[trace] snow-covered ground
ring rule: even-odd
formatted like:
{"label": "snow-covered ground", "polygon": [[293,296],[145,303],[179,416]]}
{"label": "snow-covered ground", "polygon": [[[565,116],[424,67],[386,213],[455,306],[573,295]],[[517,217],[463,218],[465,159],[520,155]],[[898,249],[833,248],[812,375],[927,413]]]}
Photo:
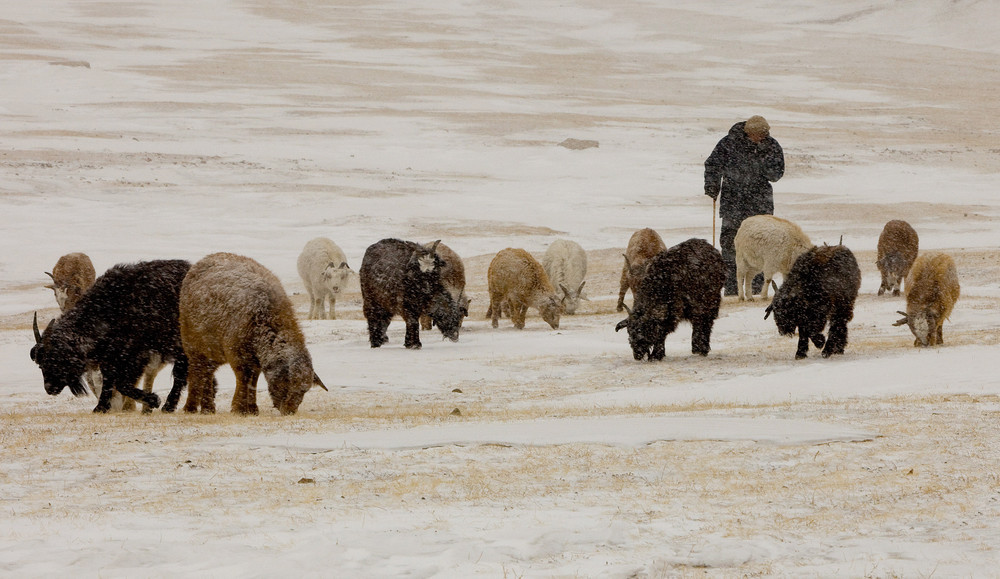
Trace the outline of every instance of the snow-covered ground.
{"label": "snow-covered ground", "polygon": [[[35,2],[8,3],[0,20],[0,358],[7,372],[0,384],[0,576],[30,576],[454,576],[992,576],[1000,563],[1000,311],[1000,105],[994,95],[1000,83],[1000,5],[990,1],[846,2],[485,2],[450,0],[419,7],[397,0],[351,3],[216,0],[165,2]],[[44,273],[71,250],[88,252],[99,272],[119,262],[233,251],[255,258],[279,276],[298,308],[317,371],[332,391],[310,391],[296,417],[229,415],[232,372],[220,369],[219,415],[91,415],[94,398],[48,397],[29,355],[33,311],[44,321],[58,313]],[[795,220],[818,243],[843,239],[861,261],[863,282],[845,356],[794,361],[795,340],[779,337],[761,302],[724,301],[707,359],[691,356],[688,325],[668,338],[665,362],[636,362],[615,323],[621,252],[633,230],[653,226],[669,244],[712,235],[711,201],[702,194],[702,162],[731,124],[756,113],[767,117],[786,154],[787,175],[775,185],[776,214]],[[444,241],[466,259],[472,313],[457,344],[425,332],[420,352],[402,348],[402,323],[392,322],[389,345],[371,350],[356,286],[338,301],[339,320],[312,321],[294,263],[305,242],[319,235],[337,241],[356,270],[366,247],[383,237]],[[589,252],[588,303],[553,331],[532,311],[524,331],[485,322],[487,264],[505,246],[540,253],[557,237],[575,240]],[[919,232],[921,248],[951,252],[959,267],[963,291],[940,348],[914,349],[907,329],[893,326],[903,298],[879,297],[873,249],[884,222],[906,218]],[[599,141],[599,147],[575,151],[557,145],[567,138]]]}

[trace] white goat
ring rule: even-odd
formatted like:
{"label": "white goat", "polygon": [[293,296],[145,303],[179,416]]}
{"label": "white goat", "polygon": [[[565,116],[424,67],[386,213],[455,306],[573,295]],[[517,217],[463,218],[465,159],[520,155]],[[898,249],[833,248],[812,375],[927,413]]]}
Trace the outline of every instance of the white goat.
{"label": "white goat", "polygon": [[769,215],[758,215],[747,218],[743,221],[735,237],[734,246],[736,255],[738,294],[739,301],[753,300],[751,286],[753,278],[759,273],[763,273],[765,279],[761,294],[762,299],[767,299],[769,287],[776,273],[781,273],[783,279],[787,276],[797,258],[814,246],[808,236],[795,224],[787,220]]}
{"label": "white goat", "polygon": [[573,241],[562,239],[556,239],[548,248],[542,258],[542,265],[552,284],[556,288],[563,294],[562,301],[566,314],[571,315],[575,314],[581,300],[588,300],[587,296],[583,292],[587,270],[587,258],[586,253],[580,245]]}
{"label": "white goat", "polygon": [[[298,272],[303,282],[310,299],[310,307],[308,319],[336,319],[335,308],[336,297],[344,288],[353,272],[348,265],[344,252],[328,238],[320,237],[307,242],[297,261]],[[325,303],[329,299],[329,315],[327,315]]]}

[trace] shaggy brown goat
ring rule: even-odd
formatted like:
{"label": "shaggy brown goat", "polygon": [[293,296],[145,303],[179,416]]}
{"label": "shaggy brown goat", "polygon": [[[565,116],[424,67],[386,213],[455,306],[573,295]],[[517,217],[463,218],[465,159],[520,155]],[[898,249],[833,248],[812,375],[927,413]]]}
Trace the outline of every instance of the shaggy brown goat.
{"label": "shaggy brown goat", "polygon": [[58,259],[51,272],[44,272],[52,279],[52,283],[44,287],[54,290],[55,298],[63,314],[74,306],[85,292],[94,284],[96,277],[95,269],[90,259],[86,254],[77,252],[64,255]]}
{"label": "shaggy brown goat", "polygon": [[528,307],[536,307],[542,318],[554,329],[558,329],[560,316],[563,312],[563,306],[541,264],[524,249],[507,248],[498,252],[488,267],[488,285],[490,297],[490,303],[487,315],[492,321],[492,327],[497,328],[503,305],[507,305],[515,328],[524,329],[525,318]]}
{"label": "shaggy brown goat", "polygon": [[877,266],[881,274],[881,284],[877,295],[883,295],[885,291],[891,290],[893,296],[899,296],[902,283],[911,269],[913,262],[917,258],[919,241],[917,233],[906,221],[898,220],[892,220],[887,222],[878,240],[877,249]]}
{"label": "shaggy brown goat", "polygon": [[[442,285],[457,305],[461,314],[458,325],[461,325],[462,318],[467,317],[470,300],[464,292],[466,282],[464,264],[460,256],[449,247],[439,242],[430,242],[423,245],[428,249],[434,249],[443,262],[440,272],[440,277]],[[425,313],[420,316],[420,325],[423,330],[430,330],[433,326],[433,321],[430,315]]]}
{"label": "shaggy brown goat", "polygon": [[951,257],[943,253],[935,252],[922,254],[915,260],[905,281],[907,308],[906,312],[897,312],[905,316],[896,322],[895,327],[906,323],[915,337],[914,346],[931,346],[943,344],[943,323],[950,315],[960,295],[960,286],[956,267]]}
{"label": "shaggy brown goat", "polygon": [[180,291],[180,335],[189,363],[188,380],[189,392],[184,411],[191,412],[214,413],[216,388],[214,374],[221,365],[229,364],[236,376],[236,387],[232,403],[232,413],[257,415],[256,390],[260,373],[264,373],[272,403],[284,415],[294,414],[306,393],[314,384],[326,389],[316,374],[292,305],[277,277],[253,259],[229,253],[216,253],[207,256],[195,264],[185,278]]}
{"label": "shaggy brown goat", "polygon": [[621,274],[619,298],[615,310],[621,313],[625,308],[624,298],[627,291],[631,289],[633,296],[633,303],[647,260],[667,249],[660,235],[652,229],[645,228],[635,232],[630,238],[624,256],[625,262]]}

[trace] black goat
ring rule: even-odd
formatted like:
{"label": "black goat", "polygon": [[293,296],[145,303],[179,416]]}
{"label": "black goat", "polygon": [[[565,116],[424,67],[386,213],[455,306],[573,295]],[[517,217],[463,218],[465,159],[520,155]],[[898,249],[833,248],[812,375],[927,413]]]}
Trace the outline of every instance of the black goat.
{"label": "black goat", "polygon": [[662,360],[665,354],[665,338],[675,330],[681,320],[690,321],[693,327],[692,352],[704,356],[710,351],[711,332],[719,311],[726,274],[721,253],[704,240],[693,238],[661,252],[649,259],[634,296],[634,305],[627,318],[618,323],[615,331],[628,327],[629,341],[635,359]]}
{"label": "black goat", "polygon": [[[817,348],[823,348],[821,355],[825,358],[835,354],[843,354],[848,338],[847,323],[852,320],[854,305],[861,283],[861,273],[854,254],[843,245],[826,246],[812,248],[797,258],[786,279],[776,293],[771,305],[765,311],[765,320],[773,311],[775,324],[782,335],[794,335],[797,329],[799,336],[795,359],[807,358],[810,339]],[[829,321],[829,336],[824,338],[823,331]]]}
{"label": "black goat", "polygon": [[395,239],[383,239],[368,247],[364,255],[359,272],[364,314],[367,321],[371,348],[377,348],[388,341],[386,331],[393,316],[400,315],[406,324],[405,347],[411,349],[421,349],[419,317],[428,314],[445,337],[457,342],[463,317],[460,304],[454,299],[442,282],[441,273],[444,262],[436,252],[438,241],[429,248],[414,242]]}
{"label": "black goat", "polygon": [[57,396],[68,386],[75,396],[84,396],[87,392],[81,377],[87,369],[100,369],[103,375],[103,389],[94,412],[108,412],[114,391],[155,408],[160,407],[160,398],[154,393],[135,388],[137,382],[150,365],[173,362],[173,385],[162,410],[170,413],[176,408],[181,392],[186,384],[187,360],[182,347],[179,329],[179,291],[190,264],[182,260],[160,260],[114,266],[97,279],[92,287],[71,310],[49,324],[43,333],[39,333],[36,314],[33,327],[36,342],[30,351],[31,358],[41,367],[46,393]]}

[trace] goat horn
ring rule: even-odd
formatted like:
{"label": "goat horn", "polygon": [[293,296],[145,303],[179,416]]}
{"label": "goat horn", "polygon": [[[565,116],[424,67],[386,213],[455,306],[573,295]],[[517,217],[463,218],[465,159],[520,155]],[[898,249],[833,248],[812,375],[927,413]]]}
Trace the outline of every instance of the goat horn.
{"label": "goat horn", "polygon": [[617,332],[621,329],[627,327],[628,325],[628,319],[626,319],[621,321],[616,325],[615,330]]}
{"label": "goat horn", "polygon": [[36,344],[41,343],[42,339],[38,328],[37,319],[37,313],[35,311],[33,321],[33,332],[36,340]]}
{"label": "goat horn", "polygon": [[773,310],[773,304],[768,306],[765,310],[765,314],[764,319],[766,320],[772,312]]}
{"label": "goat horn", "polygon": [[897,311],[897,313],[903,315],[904,317],[893,324],[893,326],[898,326],[903,325],[908,323],[908,316],[907,312]]}
{"label": "goat horn", "polygon": [[47,275],[55,281],[54,278],[53,274],[49,272],[45,272],[46,276]]}
{"label": "goat horn", "polygon": [[330,391],[328,389],[323,383],[319,377],[314,370],[313,381],[314,383],[320,386],[320,387],[326,391]]}
{"label": "goat horn", "polygon": [[632,316],[632,311],[627,305],[623,303],[623,307],[628,315]]}

